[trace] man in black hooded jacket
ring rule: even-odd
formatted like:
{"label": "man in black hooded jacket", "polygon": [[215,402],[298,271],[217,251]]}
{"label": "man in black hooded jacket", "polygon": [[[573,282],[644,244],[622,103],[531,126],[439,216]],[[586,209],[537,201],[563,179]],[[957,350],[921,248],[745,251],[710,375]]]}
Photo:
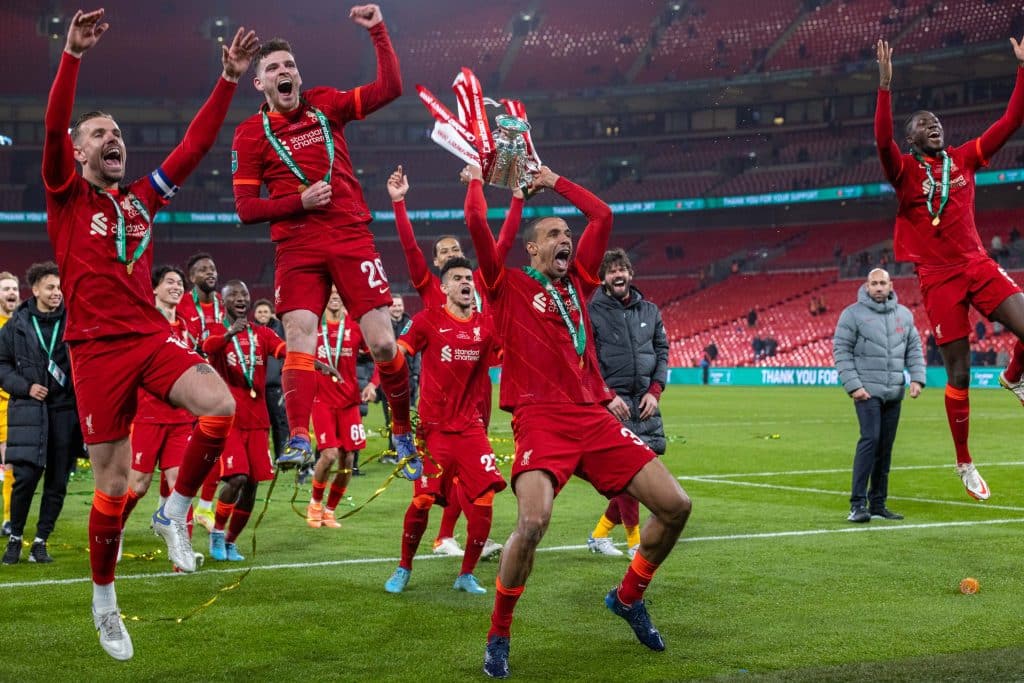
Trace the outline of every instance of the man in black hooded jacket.
{"label": "man in black hooded jacket", "polygon": [[7,461],[13,464],[15,475],[11,514],[12,532],[2,560],[3,564],[15,564],[20,560],[23,533],[37,485],[43,478],[43,488],[36,534],[29,551],[29,561],[43,563],[53,561],[47,550],[47,540],[63,507],[69,476],[76,459],[84,451],[71,378],[70,360],[63,338],[66,319],[57,266],[52,262],[32,264],[26,277],[34,295],[18,307],[8,324],[0,330],[0,386],[9,393]]}
{"label": "man in black hooded jacket", "polygon": [[[588,306],[602,377],[617,396],[608,406],[609,411],[659,455],[665,453],[666,439],[658,403],[667,381],[668,343],[660,312],[656,305],[646,299],[632,283],[634,272],[628,255],[620,248],[606,251],[598,274],[603,286],[595,292]],[[639,505],[636,499],[624,493],[610,500],[609,505],[588,541],[588,547],[593,552],[606,555],[622,555],[609,538],[609,532],[620,522],[625,527],[630,558],[639,546]]]}

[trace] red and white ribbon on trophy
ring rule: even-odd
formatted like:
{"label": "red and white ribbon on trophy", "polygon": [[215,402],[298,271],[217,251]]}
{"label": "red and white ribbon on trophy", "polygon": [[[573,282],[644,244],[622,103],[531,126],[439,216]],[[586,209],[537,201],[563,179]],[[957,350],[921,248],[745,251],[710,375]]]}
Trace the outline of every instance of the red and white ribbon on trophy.
{"label": "red and white ribbon on trophy", "polygon": [[[457,103],[457,115],[440,102],[435,95],[422,85],[415,86],[420,98],[436,121],[431,136],[432,140],[467,163],[479,166],[485,178],[493,183],[498,176],[507,181],[509,177],[520,178],[522,173],[506,173],[513,145],[524,155],[527,167],[539,167],[540,161],[530,137],[525,108],[520,101],[503,99],[500,104],[483,96],[481,83],[470,69],[463,67],[452,84]],[[509,116],[498,116],[499,132],[493,135],[486,110],[487,104],[503,107]],[[523,139],[515,145],[512,144],[518,136]]]}

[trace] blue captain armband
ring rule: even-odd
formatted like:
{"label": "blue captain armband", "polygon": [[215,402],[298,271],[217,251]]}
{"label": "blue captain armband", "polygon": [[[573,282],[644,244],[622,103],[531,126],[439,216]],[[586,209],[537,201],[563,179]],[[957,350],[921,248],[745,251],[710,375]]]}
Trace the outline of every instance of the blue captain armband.
{"label": "blue captain armband", "polygon": [[173,198],[180,188],[172,182],[164,172],[162,168],[158,166],[149,176],[149,180],[152,186],[164,200],[169,200]]}

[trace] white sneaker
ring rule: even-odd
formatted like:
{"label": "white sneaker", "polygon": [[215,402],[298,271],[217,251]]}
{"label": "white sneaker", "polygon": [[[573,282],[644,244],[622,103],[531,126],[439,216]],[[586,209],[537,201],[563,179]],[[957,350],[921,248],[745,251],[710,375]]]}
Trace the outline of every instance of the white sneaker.
{"label": "white sneaker", "polygon": [[610,556],[622,556],[624,553],[615,547],[610,537],[603,537],[595,538],[591,536],[587,541],[587,546],[592,553]]}
{"label": "white sneaker", "polygon": [[196,571],[196,558],[188,534],[187,525],[184,521],[170,518],[165,515],[163,505],[154,514],[152,518],[154,534],[163,539],[167,546],[168,558],[173,564],[184,572],[189,573]]}
{"label": "white sneaker", "polygon": [[464,553],[463,549],[459,546],[458,542],[452,537],[447,537],[435,542],[433,550],[434,554],[458,557],[462,557]]}
{"label": "white sneaker", "polygon": [[628,549],[627,554],[630,560],[634,559],[635,556],[639,549],[639,544],[635,544],[637,545],[632,546]]}
{"label": "white sneaker", "polygon": [[999,384],[1004,388],[1010,391],[1024,404],[1024,378],[1016,382],[1009,381],[1005,374],[1005,370],[1003,370],[998,377]]}
{"label": "white sneaker", "polygon": [[982,501],[986,500],[990,498],[990,491],[985,481],[977,471],[973,463],[957,464],[956,470],[964,485],[968,494],[977,500]]}
{"label": "white sneaker", "polygon": [[492,559],[502,551],[503,545],[492,540],[493,539],[488,538],[483,546],[480,558],[482,560],[488,560]]}
{"label": "white sneaker", "polygon": [[133,645],[130,637],[124,625],[119,609],[115,607],[111,610],[99,612],[93,607],[92,611],[94,623],[97,630],[101,647],[114,659],[125,661],[133,658]]}

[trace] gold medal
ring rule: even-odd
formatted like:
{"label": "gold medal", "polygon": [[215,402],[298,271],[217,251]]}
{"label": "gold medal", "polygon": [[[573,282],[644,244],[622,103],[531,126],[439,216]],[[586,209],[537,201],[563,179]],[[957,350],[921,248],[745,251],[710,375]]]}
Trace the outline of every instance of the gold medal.
{"label": "gold medal", "polygon": [[250,389],[250,390],[249,394],[251,398],[256,399],[257,397],[257,392],[254,390],[256,389]]}
{"label": "gold medal", "polygon": [[308,185],[304,184],[305,183],[300,183],[298,186],[298,191],[300,194],[304,192],[308,189]]}
{"label": "gold medal", "polygon": [[940,223],[940,217],[937,216],[932,219],[932,225],[937,227]]}
{"label": "gold medal", "polygon": [[580,369],[583,369],[585,364],[585,361],[583,357],[581,356],[579,361],[579,365]]}
{"label": "gold medal", "polygon": [[128,275],[132,275],[133,271],[134,262],[129,262],[127,265],[127,271]]}

